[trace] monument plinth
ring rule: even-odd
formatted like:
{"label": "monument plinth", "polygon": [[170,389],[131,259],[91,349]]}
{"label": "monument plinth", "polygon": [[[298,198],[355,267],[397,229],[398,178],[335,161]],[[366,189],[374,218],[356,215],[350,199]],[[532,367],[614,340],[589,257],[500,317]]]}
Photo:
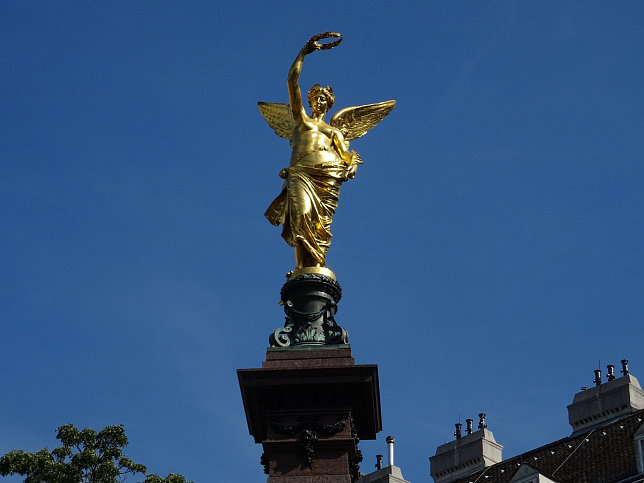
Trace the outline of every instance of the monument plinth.
{"label": "monument plinth", "polygon": [[301,345],[291,348],[269,348],[261,368],[237,370],[249,431],[257,443],[262,443],[264,450],[262,461],[270,483],[309,483],[352,482],[358,478],[358,466],[362,457],[357,445],[360,439],[375,439],[378,432],[382,430],[377,365],[356,365],[348,345],[305,346]]}

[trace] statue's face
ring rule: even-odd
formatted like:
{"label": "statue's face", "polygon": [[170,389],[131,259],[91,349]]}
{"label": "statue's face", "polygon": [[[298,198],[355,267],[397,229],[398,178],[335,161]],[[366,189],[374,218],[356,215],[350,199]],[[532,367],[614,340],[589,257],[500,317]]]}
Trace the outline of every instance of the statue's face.
{"label": "statue's face", "polygon": [[313,94],[311,98],[311,106],[314,112],[322,113],[326,113],[329,108],[328,104],[328,100],[325,94],[320,90],[316,90]]}

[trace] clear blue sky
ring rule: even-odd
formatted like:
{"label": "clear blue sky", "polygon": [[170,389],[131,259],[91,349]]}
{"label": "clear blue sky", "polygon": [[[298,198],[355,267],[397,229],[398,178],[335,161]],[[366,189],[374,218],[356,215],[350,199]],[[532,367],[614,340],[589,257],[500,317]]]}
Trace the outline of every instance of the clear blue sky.
{"label": "clear blue sky", "polygon": [[277,172],[288,164],[289,142],[277,137],[257,112],[256,101],[287,102],[286,75],[294,56],[311,35],[330,30],[344,33],[342,46],[307,57],[302,77],[303,88],[317,82],[334,86],[337,108],[397,98],[397,108],[373,132],[351,144],[366,160],[355,179],[343,186],[328,262],[345,290],[336,320],[349,331],[356,362],[379,364],[384,430],[376,442],[363,442],[363,471],[370,471],[388,433],[397,436],[397,463],[412,483],[430,482],[428,457],[452,435],[454,423],[483,411],[507,457],[570,434],[565,407],[580,387],[592,385],[593,369],[628,357],[634,375],[644,378],[642,351],[644,307],[644,62],[644,2],[322,2],[315,8],[311,2],[5,2],[0,7],[0,113],[0,301],[2,385],[0,400],[0,454],[15,448],[30,450],[56,446],[54,427],[69,422],[85,428],[124,423],[131,441],[129,455],[156,473],[180,472],[196,482],[244,483],[266,481],[259,462],[261,450],[248,435],[235,369],[261,366],[269,333],[284,322],[278,302],[285,272],[293,267],[292,252],[262,214],[282,186]]}

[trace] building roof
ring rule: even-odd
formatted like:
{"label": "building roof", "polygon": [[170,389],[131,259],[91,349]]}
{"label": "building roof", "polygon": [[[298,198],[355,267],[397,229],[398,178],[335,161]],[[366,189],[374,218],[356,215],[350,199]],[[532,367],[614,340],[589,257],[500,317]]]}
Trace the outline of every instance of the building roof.
{"label": "building roof", "polygon": [[556,482],[567,483],[601,483],[616,482],[638,474],[636,448],[634,441],[635,434],[644,423],[644,409],[604,426],[595,428],[586,432],[559,440],[488,467],[459,480],[458,483],[509,483],[522,464],[527,464],[537,469],[539,473]]}

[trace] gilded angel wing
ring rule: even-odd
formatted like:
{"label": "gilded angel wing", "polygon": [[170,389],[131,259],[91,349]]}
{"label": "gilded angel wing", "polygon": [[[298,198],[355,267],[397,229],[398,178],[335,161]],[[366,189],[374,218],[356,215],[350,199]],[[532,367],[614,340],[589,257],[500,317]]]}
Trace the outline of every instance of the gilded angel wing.
{"label": "gilded angel wing", "polygon": [[391,112],[395,105],[396,100],[391,100],[382,102],[360,106],[344,108],[335,114],[332,118],[329,124],[342,132],[345,140],[351,140],[361,137],[374,127]]}
{"label": "gilded angel wing", "polygon": [[276,133],[280,137],[291,140],[293,135],[294,122],[289,104],[279,103],[274,103],[258,102],[258,107],[260,112],[269,125]]}

